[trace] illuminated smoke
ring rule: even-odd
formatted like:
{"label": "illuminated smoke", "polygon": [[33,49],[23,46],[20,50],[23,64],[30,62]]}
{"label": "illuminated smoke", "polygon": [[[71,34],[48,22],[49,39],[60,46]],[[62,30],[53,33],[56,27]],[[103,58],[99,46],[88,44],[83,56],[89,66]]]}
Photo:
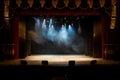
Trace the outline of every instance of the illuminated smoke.
{"label": "illuminated smoke", "polygon": [[83,32],[81,30],[80,24],[79,23],[78,33],[79,33]]}
{"label": "illuminated smoke", "polygon": [[66,45],[68,41],[68,34],[65,26],[63,24],[58,34],[57,39],[57,43],[60,45],[64,45],[62,44]]}
{"label": "illuminated smoke", "polygon": [[39,32],[41,26],[40,25],[40,19],[36,18],[34,18],[35,22],[35,31],[38,31]]}
{"label": "illuminated smoke", "polygon": [[46,19],[44,19],[42,25],[42,29],[45,29],[46,27]]}
{"label": "illuminated smoke", "polygon": [[68,28],[68,35],[71,41],[75,39],[74,38],[76,37],[75,31],[71,25],[69,25]]}
{"label": "illuminated smoke", "polygon": [[43,37],[39,35],[40,34],[34,31],[30,30],[28,33],[30,34],[31,39],[37,43],[37,44],[41,44],[45,42],[44,41]]}
{"label": "illuminated smoke", "polygon": [[[65,23],[65,25],[61,25],[60,29],[59,30],[55,30],[57,29],[55,28],[59,26],[54,26],[54,21],[51,17],[51,20],[50,18],[48,22],[50,23],[48,24],[46,24],[46,19],[42,19],[44,20],[42,21],[41,22],[39,18],[34,18],[35,22],[35,26],[33,27],[35,27],[35,31],[29,31],[30,37],[31,35],[32,40],[38,44],[43,44],[47,41],[49,41],[55,44],[55,45],[51,46],[53,47],[54,46],[55,48],[58,47],[63,47],[63,46],[69,50],[65,50],[64,52],[70,52],[74,53],[72,52],[79,53],[84,53],[85,49],[85,43],[83,38],[81,37],[83,36],[79,36],[78,38],[78,36],[75,30],[74,31],[74,26],[73,24],[69,24],[68,27]],[[80,25],[77,30],[78,30],[78,33],[81,33],[81,30]]]}
{"label": "illuminated smoke", "polygon": [[49,26],[49,27],[47,35],[47,39],[54,42],[56,39],[55,39],[57,35],[57,31],[55,30],[53,25]]}

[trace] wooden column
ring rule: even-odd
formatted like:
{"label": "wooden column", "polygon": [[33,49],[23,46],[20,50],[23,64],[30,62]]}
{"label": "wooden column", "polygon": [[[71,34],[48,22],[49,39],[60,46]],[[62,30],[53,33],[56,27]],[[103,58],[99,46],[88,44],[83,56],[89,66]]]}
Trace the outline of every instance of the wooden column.
{"label": "wooden column", "polygon": [[104,21],[105,23],[105,18],[102,14],[102,57],[104,60],[105,56],[105,51],[104,47],[105,49],[104,44],[105,44],[104,39],[104,26],[105,28],[104,23],[105,25]]}
{"label": "wooden column", "polygon": [[20,17],[16,16],[12,19],[12,42],[14,45],[14,54],[13,58],[16,59],[20,58],[19,57],[19,29],[18,31],[19,27],[19,18]]}

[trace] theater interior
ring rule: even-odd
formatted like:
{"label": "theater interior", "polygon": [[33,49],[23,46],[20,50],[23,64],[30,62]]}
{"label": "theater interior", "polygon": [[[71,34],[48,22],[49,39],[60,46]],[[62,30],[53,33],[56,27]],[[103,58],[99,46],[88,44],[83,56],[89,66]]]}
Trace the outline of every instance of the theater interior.
{"label": "theater interior", "polygon": [[119,79],[120,65],[120,41],[119,37],[120,33],[120,0],[0,0],[0,79],[29,79],[52,80],[69,80],[92,79],[94,80],[98,79]]}

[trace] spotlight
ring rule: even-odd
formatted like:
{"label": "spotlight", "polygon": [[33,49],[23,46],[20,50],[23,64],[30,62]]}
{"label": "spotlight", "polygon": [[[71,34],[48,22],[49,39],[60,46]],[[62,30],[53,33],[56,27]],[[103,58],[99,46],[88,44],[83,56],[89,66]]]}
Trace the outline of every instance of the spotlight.
{"label": "spotlight", "polygon": [[69,66],[74,66],[75,65],[75,61],[74,60],[70,60],[69,62]]}
{"label": "spotlight", "polygon": [[46,60],[42,60],[42,64],[44,65],[48,65],[48,61]]}
{"label": "spotlight", "polygon": [[20,64],[25,65],[27,64],[27,61],[26,60],[22,60],[21,59]]}
{"label": "spotlight", "polygon": [[93,60],[89,63],[92,64],[96,64],[97,62],[97,60]]}

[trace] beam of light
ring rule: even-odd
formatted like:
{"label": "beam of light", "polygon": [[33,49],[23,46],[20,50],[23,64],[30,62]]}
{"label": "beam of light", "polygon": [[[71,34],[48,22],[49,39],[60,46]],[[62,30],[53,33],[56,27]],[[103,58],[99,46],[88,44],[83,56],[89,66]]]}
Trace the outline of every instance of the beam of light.
{"label": "beam of light", "polygon": [[[34,42],[38,43],[38,44],[43,44],[44,42],[43,36],[44,36],[43,32],[44,30],[42,28],[45,28],[46,27],[46,20],[44,19],[42,23],[40,23],[40,19],[39,18],[36,18],[34,17],[33,19],[35,20],[35,31],[29,31],[29,33],[31,36]],[[43,26],[41,27],[41,26]],[[41,25],[42,24],[42,25]]]}
{"label": "beam of light", "polygon": [[42,28],[45,29],[46,27],[46,19],[44,19],[42,24]]}
{"label": "beam of light", "polygon": [[74,39],[76,36],[75,32],[72,26],[70,25],[69,25],[67,30],[68,32],[68,36],[70,37],[71,41],[74,40]]}
{"label": "beam of light", "polygon": [[34,17],[35,23],[35,30],[38,31],[40,30],[40,19]]}
{"label": "beam of light", "polygon": [[49,26],[50,28],[53,24],[53,20],[51,18],[49,22]]}
{"label": "beam of light", "polygon": [[55,39],[57,35],[57,31],[55,30],[53,25],[50,27],[49,27],[47,35],[47,39],[51,41],[55,41]]}
{"label": "beam of light", "polygon": [[32,32],[31,30],[27,32],[29,33],[32,40],[38,44],[43,44],[44,42],[44,38],[43,40],[42,36],[40,36],[37,32],[33,31]]}
{"label": "beam of light", "polygon": [[68,32],[72,34],[73,33],[75,33],[74,30],[70,24],[68,27]]}
{"label": "beam of light", "polygon": [[46,40],[47,38],[48,29],[46,23],[46,19],[43,19],[42,26],[42,35]]}
{"label": "beam of light", "polygon": [[67,40],[67,36],[68,38],[67,34],[68,36],[66,28],[63,24],[59,34],[61,39],[63,40]]}
{"label": "beam of light", "polygon": [[[58,28],[56,25],[56,28],[53,24],[54,22],[52,18],[50,20],[49,18],[48,24],[46,20],[47,19],[43,19],[41,22],[40,20],[42,19],[37,18],[33,18],[35,21],[35,31],[28,31],[33,41],[37,43],[38,44],[44,44],[45,42],[49,42],[49,41],[56,44],[53,45],[53,47],[57,47],[57,48],[59,47],[60,49],[64,49],[60,47],[64,47],[65,49],[66,50],[62,50],[67,53],[67,52],[70,53],[72,52],[73,54],[73,52],[78,53],[85,53],[86,50],[87,52],[87,49],[85,45],[86,45],[83,37],[78,35],[77,34],[75,29],[74,30],[75,26],[71,23],[71,24],[67,26],[66,24],[62,25],[61,25],[59,30],[56,29]],[[77,29],[78,31],[77,32],[80,33],[81,33],[81,29],[80,25],[78,25],[78,29]],[[48,44],[50,43],[45,43]]]}
{"label": "beam of light", "polygon": [[59,46],[60,45],[65,44],[63,45],[68,45],[69,41],[68,40],[68,34],[65,26],[63,24],[59,32],[57,38]]}
{"label": "beam of light", "polygon": [[51,41],[55,41],[55,38],[57,34],[57,32],[54,28],[53,24],[53,20],[51,18],[49,22],[48,32],[46,32],[47,34],[47,39]]}
{"label": "beam of light", "polygon": [[51,28],[54,29],[54,26],[52,24]]}
{"label": "beam of light", "polygon": [[81,33],[81,31],[82,33],[81,28],[79,23],[78,32],[79,33]]}
{"label": "beam of light", "polygon": [[64,26],[67,27],[66,23]]}

